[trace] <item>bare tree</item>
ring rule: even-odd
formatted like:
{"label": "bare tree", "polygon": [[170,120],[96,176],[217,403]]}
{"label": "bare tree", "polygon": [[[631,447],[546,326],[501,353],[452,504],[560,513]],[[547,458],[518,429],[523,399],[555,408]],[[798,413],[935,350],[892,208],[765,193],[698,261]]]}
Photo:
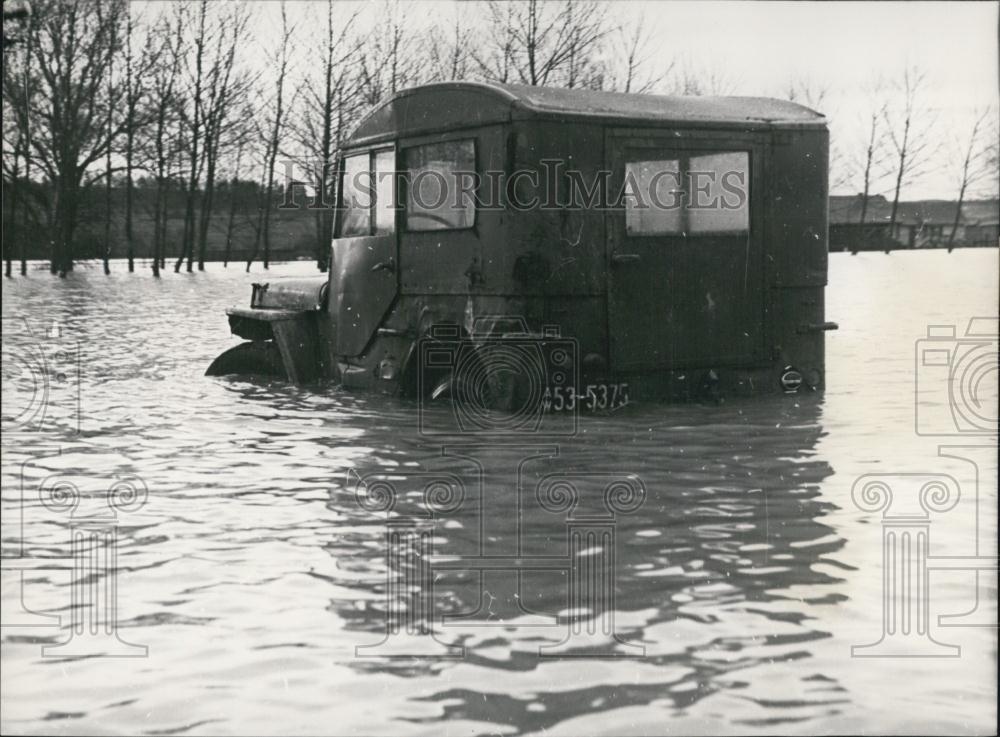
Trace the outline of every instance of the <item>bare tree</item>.
{"label": "bare tree", "polygon": [[987,124],[992,112],[989,108],[975,113],[974,123],[964,139],[960,139],[955,142],[959,155],[960,164],[958,168],[957,177],[959,189],[954,218],[947,245],[949,251],[953,249],[962,209],[969,189],[988,177],[995,177],[996,173],[994,153],[991,161],[991,152],[997,147],[996,136],[983,135],[987,132]]}
{"label": "bare tree", "polygon": [[658,88],[673,70],[675,63],[672,59],[666,66],[655,69],[650,68],[657,41],[654,28],[649,24],[642,13],[619,24],[608,37],[607,61],[602,87],[628,93],[649,93]]}
{"label": "bare tree", "polygon": [[518,24],[516,20],[518,11],[517,5],[513,2],[491,2],[488,6],[489,18],[478,42],[474,42],[473,58],[481,75],[488,79],[506,84],[513,81],[514,69],[514,51],[516,43],[515,35]]}
{"label": "bare tree", "polygon": [[231,255],[232,242],[235,229],[236,216],[240,183],[240,175],[243,152],[246,142],[246,136],[238,138],[235,162],[229,187],[230,205],[228,216],[223,261],[224,268],[228,267]]}
{"label": "bare tree", "polygon": [[345,129],[354,116],[356,87],[352,77],[352,63],[358,51],[358,43],[350,37],[358,15],[357,10],[342,18],[338,17],[339,6],[331,0],[327,1],[324,33],[315,53],[324,61],[318,75],[308,75],[303,83],[300,96],[300,109],[296,125],[301,148],[305,154],[305,167],[316,188],[315,216],[316,226],[316,244],[315,255],[318,268],[322,271],[327,270],[333,226],[333,212],[328,205],[333,201],[336,173],[334,164]]}
{"label": "bare tree", "polygon": [[274,100],[264,138],[265,148],[262,203],[259,209],[259,222],[254,248],[247,262],[246,270],[249,270],[257,254],[259,243],[263,241],[264,250],[262,263],[266,270],[270,265],[270,229],[274,190],[274,175],[283,132],[285,128],[287,113],[285,95],[290,62],[289,47],[295,28],[289,23],[285,1],[281,2],[281,34],[278,48],[273,57],[277,70],[274,80]]}
{"label": "bare tree", "polygon": [[733,94],[738,85],[738,80],[729,74],[725,69],[713,64],[701,65],[696,66],[689,56],[680,65],[675,67],[675,72],[673,76],[672,91],[676,94],[697,96],[710,95],[714,96]]}
{"label": "bare tree", "polygon": [[899,202],[904,186],[925,172],[926,164],[935,152],[935,142],[931,135],[932,121],[930,111],[922,107],[921,98],[926,81],[926,73],[915,67],[907,67],[896,87],[896,103],[884,107],[883,114],[895,161],[895,179],[890,217],[890,233],[895,235]]}
{"label": "bare tree", "polygon": [[852,138],[851,148],[855,153],[848,158],[848,166],[851,170],[851,174],[859,179],[860,203],[860,212],[858,221],[860,232],[860,247],[868,241],[868,231],[865,226],[868,218],[870,200],[874,192],[887,174],[888,154],[886,150],[886,133],[884,121],[886,112],[885,87],[883,80],[876,77],[866,85],[864,92],[866,98],[865,111],[857,120],[856,129],[860,133],[857,139]]}
{"label": "bare tree", "polygon": [[370,107],[401,88],[418,83],[421,77],[420,72],[422,57],[415,45],[419,38],[411,31],[412,25],[407,4],[398,0],[387,0],[380,6],[381,11],[369,34],[360,45],[357,63],[358,72],[357,81],[363,103]]}
{"label": "bare tree", "polygon": [[873,166],[876,162],[876,156],[878,149],[880,132],[878,127],[881,110],[871,113],[868,123],[867,134],[867,144],[864,155],[863,178],[863,185],[859,223],[862,234],[862,241],[864,241],[864,226],[866,221],[868,205],[872,182]]}
{"label": "bare tree", "polygon": [[221,25],[228,30],[228,35],[220,28],[213,60],[207,83],[207,94],[204,118],[205,123],[203,152],[205,161],[205,179],[199,216],[198,247],[198,270],[203,272],[206,258],[208,234],[214,200],[216,177],[224,137],[236,121],[230,120],[234,101],[249,92],[253,77],[249,72],[241,72],[236,69],[237,52],[245,42],[249,16],[244,5],[234,5],[230,13],[222,20]]}
{"label": "bare tree", "polygon": [[785,98],[791,101],[818,111],[822,109],[829,93],[829,87],[806,78],[789,78],[785,90]]}
{"label": "bare tree", "polygon": [[474,61],[472,51],[475,40],[475,29],[467,24],[462,14],[457,10],[453,22],[448,24],[435,24],[427,34],[427,54],[430,71],[428,80],[439,81],[464,80],[471,76]]}
{"label": "bare tree", "polygon": [[[154,67],[158,63],[157,49],[153,42],[153,35],[141,18],[137,18],[130,3],[125,29],[124,70],[124,89],[122,94],[124,107],[124,151],[125,183],[124,200],[125,206],[124,225],[129,274],[134,272],[135,247],[134,220],[134,173],[136,168],[137,138],[142,128],[152,120],[152,110],[145,104],[150,91],[147,82]],[[137,31],[141,24],[146,30],[145,40],[137,57],[134,50]]]}
{"label": "bare tree", "polygon": [[476,59],[481,75],[502,82],[518,82],[529,85],[580,86],[596,86],[595,69],[601,44],[608,30],[603,6],[595,2],[566,0],[558,3],[539,0],[519,0],[515,2],[492,0],[487,4],[489,17]]}
{"label": "bare tree", "polygon": [[16,32],[5,27],[4,43],[3,86],[4,99],[15,104],[3,105],[3,170],[4,186],[8,193],[8,211],[3,223],[4,227],[3,247],[5,259],[5,277],[11,277],[15,242],[20,262],[20,275],[25,276],[27,272],[24,242],[29,212],[37,223],[37,216],[27,199],[31,178],[31,130],[27,113],[33,105],[30,66],[32,57],[31,48],[32,35],[31,14],[26,6],[16,7],[13,3],[4,5],[4,21],[13,29],[16,25],[21,27]]}
{"label": "bare tree", "polygon": [[[17,229],[20,209],[21,190],[25,183],[21,181],[24,174],[21,164],[27,161],[25,141],[19,126],[10,126],[14,131],[13,139],[8,145],[8,137],[4,134],[3,143],[4,147],[3,164],[4,187],[8,195],[6,199],[7,211],[3,220],[3,248],[5,264],[5,277],[12,278],[14,243],[18,243],[23,254],[23,242],[24,234]],[[7,87],[7,74],[16,74],[14,64],[4,64],[3,72],[5,78],[4,83]],[[8,127],[7,120],[4,120],[4,129],[6,134]]]}
{"label": "bare tree", "polygon": [[102,245],[102,262],[104,274],[110,276],[111,228],[113,216],[112,209],[112,155],[114,144],[114,111],[119,102],[114,83],[114,66],[115,58],[113,55],[109,65],[108,83],[107,131],[109,139],[109,144],[106,149],[106,156],[104,177],[105,181],[104,237]]}
{"label": "bare tree", "polygon": [[569,88],[589,88],[600,89],[604,84],[605,67],[600,57],[601,45],[609,33],[605,21],[605,6],[596,3],[586,2],[567,2],[564,9],[563,18],[568,30],[568,53],[565,66],[564,85]]}
{"label": "bare tree", "polygon": [[185,115],[187,126],[188,177],[186,190],[184,227],[181,251],[174,268],[176,274],[187,259],[187,272],[193,271],[193,251],[195,231],[195,210],[197,194],[204,159],[201,148],[203,132],[203,91],[206,48],[211,41],[208,37],[207,18],[208,0],[199,0],[194,43],[194,66],[191,72],[191,106]]}
{"label": "bare tree", "polygon": [[170,163],[175,154],[171,131],[176,115],[175,95],[180,71],[186,20],[185,13],[177,12],[171,18],[161,17],[155,27],[154,35],[162,39],[161,44],[156,53],[157,62],[153,68],[151,76],[151,105],[150,114],[153,124],[152,151],[147,155],[152,161],[156,184],[154,208],[152,270],[154,276],[159,277],[165,250],[167,215],[166,191],[170,180]]}
{"label": "bare tree", "polygon": [[51,270],[63,277],[73,266],[73,248],[84,173],[104,156],[124,124],[113,109],[117,96],[113,84],[109,87],[113,59],[119,50],[127,7],[125,0],[40,0],[35,2],[31,46],[30,96],[13,86],[5,97],[13,112],[21,119],[19,124],[32,130],[29,154],[52,184],[48,218],[52,235]]}

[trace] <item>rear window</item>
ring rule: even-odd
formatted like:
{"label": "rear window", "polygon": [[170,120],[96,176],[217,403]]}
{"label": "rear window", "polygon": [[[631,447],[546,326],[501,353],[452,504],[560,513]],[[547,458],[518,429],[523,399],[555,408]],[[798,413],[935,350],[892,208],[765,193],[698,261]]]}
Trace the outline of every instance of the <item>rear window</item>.
{"label": "rear window", "polygon": [[407,231],[433,231],[472,228],[475,220],[475,145],[472,139],[429,144],[409,148],[404,151],[407,195],[406,199],[405,222]]}
{"label": "rear window", "polygon": [[626,162],[624,197],[626,230],[628,236],[677,235],[685,236],[745,234],[749,232],[749,157],[747,151],[733,151],[686,155],[671,159],[642,160]]}

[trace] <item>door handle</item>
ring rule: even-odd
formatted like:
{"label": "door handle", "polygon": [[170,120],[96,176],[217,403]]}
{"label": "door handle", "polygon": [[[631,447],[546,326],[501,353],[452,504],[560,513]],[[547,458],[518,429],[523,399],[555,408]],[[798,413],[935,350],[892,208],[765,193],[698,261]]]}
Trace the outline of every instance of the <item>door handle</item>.
{"label": "door handle", "polygon": [[802,333],[817,332],[839,330],[839,325],[834,322],[822,322],[824,323],[812,324],[804,324],[799,326],[797,332]]}
{"label": "door handle", "polygon": [[394,259],[390,257],[388,260],[377,263],[369,270],[372,272],[376,272],[386,270],[394,274],[396,270],[396,263]]}
{"label": "door handle", "polygon": [[632,253],[616,253],[612,255],[611,260],[613,264],[619,264],[637,262],[640,260],[640,255]]}

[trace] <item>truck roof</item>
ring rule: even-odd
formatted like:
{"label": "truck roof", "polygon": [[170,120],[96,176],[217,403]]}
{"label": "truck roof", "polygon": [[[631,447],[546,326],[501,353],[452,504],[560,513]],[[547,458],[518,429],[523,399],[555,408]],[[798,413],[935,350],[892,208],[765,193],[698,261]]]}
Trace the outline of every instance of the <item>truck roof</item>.
{"label": "truck roof", "polygon": [[528,119],[571,120],[587,119],[606,121],[625,125],[678,124],[751,130],[780,127],[825,127],[826,120],[821,113],[789,101],[760,97],[720,96],[666,96],[479,82],[446,82],[424,85],[400,90],[381,102],[358,124],[346,144],[351,145],[370,142],[378,139]]}

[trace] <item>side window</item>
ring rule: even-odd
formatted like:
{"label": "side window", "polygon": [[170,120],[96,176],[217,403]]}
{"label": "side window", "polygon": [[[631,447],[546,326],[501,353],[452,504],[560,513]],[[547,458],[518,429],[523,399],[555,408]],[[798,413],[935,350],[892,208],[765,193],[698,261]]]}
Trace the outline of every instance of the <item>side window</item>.
{"label": "side window", "polygon": [[626,162],[624,191],[626,232],[629,236],[668,235],[742,234],[749,232],[749,155],[745,150],[686,156],[675,159]]}
{"label": "side window", "polygon": [[395,213],[396,203],[394,190],[395,176],[395,158],[393,149],[386,149],[374,152],[366,152],[345,157],[343,164],[341,205],[343,209],[338,237],[349,237],[391,234],[395,229]]}
{"label": "side window", "polygon": [[393,233],[395,229],[395,223],[396,203],[394,195],[395,165],[395,152],[391,149],[377,152],[374,156],[375,198],[375,216],[374,231],[376,235]]}
{"label": "side window", "polygon": [[370,234],[372,194],[369,160],[369,152],[346,157],[343,164],[342,187],[342,210],[340,233],[340,237],[364,236]]}
{"label": "side window", "polygon": [[407,231],[432,231],[471,228],[475,221],[475,144],[473,139],[430,144],[405,149],[406,185],[407,189],[405,221]]}

